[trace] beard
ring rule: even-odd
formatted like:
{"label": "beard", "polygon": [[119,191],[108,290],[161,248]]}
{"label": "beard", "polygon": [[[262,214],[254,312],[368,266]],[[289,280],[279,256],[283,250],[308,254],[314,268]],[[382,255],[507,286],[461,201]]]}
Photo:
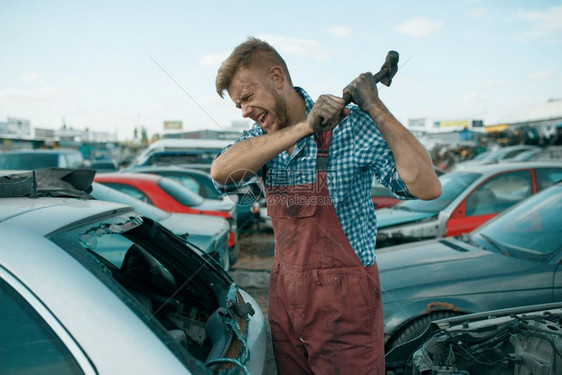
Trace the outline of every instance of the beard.
{"label": "beard", "polygon": [[269,114],[274,116],[275,123],[271,130],[276,131],[283,129],[292,124],[289,123],[288,106],[287,100],[276,92],[273,90],[273,95],[275,99],[275,104],[273,110],[273,112]]}

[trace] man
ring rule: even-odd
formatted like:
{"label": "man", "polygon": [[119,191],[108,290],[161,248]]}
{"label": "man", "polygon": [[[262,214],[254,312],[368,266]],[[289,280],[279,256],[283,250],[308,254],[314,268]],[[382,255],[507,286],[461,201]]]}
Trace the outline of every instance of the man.
{"label": "man", "polygon": [[314,103],[303,89],[293,86],[285,60],[267,43],[253,37],[235,48],[219,69],[216,81],[217,91],[222,98],[225,90],[244,116],[255,121],[253,128],[245,133],[237,142],[221,152],[212,164],[211,173],[219,188],[225,191],[236,182],[247,179],[257,172],[265,181],[268,213],[271,217],[276,241],[274,264],[270,282],[269,317],[278,372],[282,374],[384,374],[383,320],[378,270],[375,260],[376,218],[370,198],[370,189],[373,176],[396,193],[407,198],[434,199],[441,194],[441,186],[434,172],[430,158],[418,141],[397,121],[380,100],[372,74],[362,74],[344,89],[357,105],[344,106],[344,100],[332,95],[323,95]]}

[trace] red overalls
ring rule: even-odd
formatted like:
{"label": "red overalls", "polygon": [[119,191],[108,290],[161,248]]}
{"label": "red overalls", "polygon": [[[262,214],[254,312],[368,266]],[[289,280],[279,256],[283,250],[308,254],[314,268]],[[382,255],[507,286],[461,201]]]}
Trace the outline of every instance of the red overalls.
{"label": "red overalls", "polygon": [[347,239],[331,203],[327,187],[327,162],[331,132],[325,132],[315,139],[318,147],[316,182],[310,184],[286,186],[266,186],[268,213],[271,217],[276,240],[274,261],[269,290],[269,316],[278,373],[294,375],[305,374],[384,374],[384,354],[383,321],[380,285],[376,263],[370,267],[363,266]]}

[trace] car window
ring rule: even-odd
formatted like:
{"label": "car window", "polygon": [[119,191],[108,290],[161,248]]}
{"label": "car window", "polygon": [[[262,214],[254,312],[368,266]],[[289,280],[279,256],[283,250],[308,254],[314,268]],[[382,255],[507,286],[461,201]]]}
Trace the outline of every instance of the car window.
{"label": "car window", "polygon": [[507,152],[502,158],[503,159],[508,159],[514,157],[522,152],[526,151],[524,150],[523,150],[518,149]]}
{"label": "car window", "polygon": [[153,204],[149,197],[140,190],[138,188],[128,185],[117,183],[107,183],[103,182],[103,184],[114,189],[126,194],[134,198],[146,203]]}
{"label": "car window", "polygon": [[58,155],[53,153],[52,154],[40,153],[15,153],[13,154],[8,153],[4,154],[0,154],[0,169],[13,169],[26,170],[39,169],[59,166],[58,163]]}
{"label": "car window", "polygon": [[206,198],[213,199],[222,199],[222,195],[218,192],[214,185],[210,176],[206,175],[197,175],[193,176],[197,181],[200,185],[203,191],[200,195]]}
{"label": "car window", "polygon": [[82,166],[83,164],[83,159],[82,155],[78,152],[70,152],[66,154],[68,159],[68,163],[70,168],[78,168]]}
{"label": "car window", "polygon": [[66,168],[70,167],[70,164],[68,160],[68,156],[65,154],[58,154],[58,162],[57,166],[62,168]]}
{"label": "car window", "polygon": [[133,197],[131,195],[125,194],[101,183],[95,182],[92,185],[92,191],[90,194],[94,199],[123,203],[131,206],[140,214],[151,218],[157,221],[163,220],[171,215],[167,212],[147,203]]}
{"label": "car window", "polygon": [[521,153],[510,159],[514,162],[522,162],[531,160],[535,160],[535,157],[538,152],[536,151],[538,150],[530,150],[522,152]]}
{"label": "car window", "polygon": [[133,242],[118,233],[104,233],[104,235],[100,235],[91,233],[89,238],[87,233],[81,240],[82,246],[87,249],[97,254],[105,259],[116,267],[121,269],[126,253],[133,243]]}
{"label": "car window", "polygon": [[[185,283],[179,289],[174,275],[170,273],[170,262],[166,267],[153,255],[162,253],[159,246],[166,246],[168,250],[173,249],[179,252],[185,252],[186,248],[184,242],[177,242],[174,237],[169,237],[159,232],[158,225],[133,213],[133,211],[94,222],[83,223],[83,225],[68,227],[49,235],[48,238],[78,260],[111,289],[162,341],[185,364],[193,364],[193,358],[185,351],[193,349],[170,335],[183,321],[178,323],[169,316],[177,317],[186,305],[194,306],[195,296],[199,297],[206,293],[211,292],[200,288],[196,291]],[[198,334],[204,330],[204,326],[196,329]],[[217,309],[216,305],[209,304],[209,309]],[[199,309],[196,313],[199,318],[202,313]],[[195,347],[194,352],[204,345]]]}
{"label": "car window", "polygon": [[508,208],[524,199],[532,194],[532,184],[530,171],[515,171],[501,174],[490,179],[470,194],[466,201],[466,215],[469,216],[496,214]]}
{"label": "car window", "polygon": [[489,222],[473,232],[473,238],[483,244],[490,243],[486,238],[491,239],[496,247],[506,251],[508,255],[536,259],[546,259],[554,253],[562,248],[562,208],[562,186],[556,186],[539,194],[535,195],[498,218]]}
{"label": "car window", "polygon": [[558,182],[562,181],[562,169],[558,168],[539,168],[535,170],[537,181],[537,187],[539,191],[545,189]]}
{"label": "car window", "polygon": [[463,172],[452,172],[444,174],[439,177],[442,187],[442,193],[439,198],[432,200],[411,200],[398,203],[395,207],[401,209],[426,212],[436,212],[440,211],[446,207],[457,197],[472,183],[481,175],[477,173]]}
{"label": "car window", "polygon": [[201,205],[205,200],[200,196],[187,189],[182,185],[176,181],[172,180],[168,178],[162,178],[158,180],[158,185],[167,193],[173,198],[177,201],[186,206],[191,207]]}
{"label": "car window", "polygon": [[475,156],[472,160],[477,161],[481,160],[485,160],[491,153],[490,151],[485,151]]}
{"label": "car window", "polygon": [[199,195],[204,196],[204,191],[199,183],[194,179],[188,176],[183,176],[171,174],[166,174],[166,177],[170,178],[178,182],[179,182],[185,187],[191,191]]}
{"label": "car window", "polygon": [[15,290],[3,280],[0,280],[0,374],[7,374],[83,374],[77,362],[63,343],[49,326],[27,301]]}

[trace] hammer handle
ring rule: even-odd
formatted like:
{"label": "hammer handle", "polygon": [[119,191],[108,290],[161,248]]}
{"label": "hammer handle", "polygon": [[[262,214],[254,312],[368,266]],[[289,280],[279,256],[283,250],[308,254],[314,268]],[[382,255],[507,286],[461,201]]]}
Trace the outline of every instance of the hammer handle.
{"label": "hammer handle", "polygon": [[[394,51],[388,51],[385,61],[379,72],[378,72],[373,76],[376,84],[385,79],[389,75],[392,66],[397,66],[399,58],[398,52]],[[343,97],[346,106],[352,102],[352,98],[350,94],[346,93]]]}

